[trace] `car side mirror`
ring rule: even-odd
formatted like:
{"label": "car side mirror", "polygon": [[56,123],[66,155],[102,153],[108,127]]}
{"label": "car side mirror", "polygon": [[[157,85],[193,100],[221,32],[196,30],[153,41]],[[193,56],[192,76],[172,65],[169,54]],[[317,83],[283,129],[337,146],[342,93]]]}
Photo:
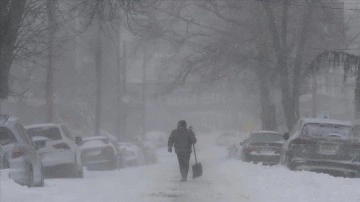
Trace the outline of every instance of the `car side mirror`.
{"label": "car side mirror", "polygon": [[80,146],[81,144],[82,146],[83,141],[82,137],[78,136],[76,136],[75,139],[75,143]]}
{"label": "car side mirror", "polygon": [[288,140],[290,137],[289,133],[287,132],[283,134],[283,138],[286,140]]}
{"label": "car side mirror", "polygon": [[36,141],[34,142],[36,149],[40,149],[44,147],[45,147],[46,141],[44,140],[38,140],[40,141]]}

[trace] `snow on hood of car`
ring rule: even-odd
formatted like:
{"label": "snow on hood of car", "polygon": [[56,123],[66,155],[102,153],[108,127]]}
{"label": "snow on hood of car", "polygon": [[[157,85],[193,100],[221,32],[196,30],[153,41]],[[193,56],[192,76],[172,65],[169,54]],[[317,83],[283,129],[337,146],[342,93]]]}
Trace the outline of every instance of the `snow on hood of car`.
{"label": "snow on hood of car", "polygon": [[51,140],[51,139],[41,136],[35,136],[31,138],[33,142],[34,141],[47,141]]}
{"label": "snow on hood of car", "polygon": [[353,126],[351,122],[345,121],[336,120],[332,119],[328,119],[314,118],[305,118],[301,119],[303,120],[305,124],[311,123],[320,124],[330,124],[341,125],[348,126],[352,127]]}
{"label": "snow on hood of car", "polygon": [[40,128],[45,128],[54,127],[58,127],[62,124],[50,123],[46,123],[42,124],[36,124],[24,126],[25,129]]}

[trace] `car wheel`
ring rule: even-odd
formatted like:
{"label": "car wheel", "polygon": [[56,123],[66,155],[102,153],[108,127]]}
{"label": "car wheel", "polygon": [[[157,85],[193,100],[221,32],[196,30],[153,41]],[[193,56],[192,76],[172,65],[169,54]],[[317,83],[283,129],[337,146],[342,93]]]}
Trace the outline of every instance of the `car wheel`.
{"label": "car wheel", "polygon": [[285,153],[284,160],[283,164],[291,170],[292,170],[292,171],[296,169],[296,166],[291,162],[291,158],[289,154],[287,153]]}
{"label": "car wheel", "polygon": [[41,164],[40,171],[41,175],[41,179],[39,183],[36,185],[34,186],[39,187],[43,187],[44,185],[44,178],[43,171],[43,167]]}

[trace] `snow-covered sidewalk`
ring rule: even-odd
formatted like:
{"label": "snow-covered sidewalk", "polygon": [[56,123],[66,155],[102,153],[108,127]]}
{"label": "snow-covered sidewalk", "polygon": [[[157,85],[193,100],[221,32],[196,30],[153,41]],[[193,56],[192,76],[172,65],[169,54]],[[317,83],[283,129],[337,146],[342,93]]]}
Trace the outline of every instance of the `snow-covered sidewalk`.
{"label": "snow-covered sidewalk", "polygon": [[[170,154],[164,149],[159,151],[159,163],[151,166],[128,168],[116,171],[96,172],[85,172],[85,179],[49,179],[45,181],[45,188],[29,188],[18,185],[8,179],[6,171],[1,171],[0,188],[0,202],[20,202],[24,201],[33,202],[109,202],[121,201],[140,202],[167,202],[171,201],[182,202],[229,202],[250,201],[259,202],[266,201],[287,202],[322,201],[327,202],[331,201],[338,202],[342,201],[353,202],[360,202],[360,179],[335,178],[325,174],[319,174],[307,172],[292,172],[280,166],[268,166],[256,165],[226,158],[226,149],[214,146],[213,138],[198,136],[199,144],[197,145],[198,157],[204,168],[204,175],[198,179],[192,180],[190,170],[188,182],[184,183],[179,182],[180,177],[175,153]],[[191,164],[195,163],[192,156]]]}

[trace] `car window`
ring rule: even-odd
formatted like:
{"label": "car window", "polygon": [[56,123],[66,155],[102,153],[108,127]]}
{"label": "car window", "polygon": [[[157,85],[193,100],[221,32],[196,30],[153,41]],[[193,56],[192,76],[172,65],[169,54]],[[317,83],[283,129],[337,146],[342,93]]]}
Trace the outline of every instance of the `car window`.
{"label": "car window", "polygon": [[27,144],[32,145],[33,145],[32,141],[29,138],[26,133],[26,132],[20,124],[15,124],[15,128],[19,135],[22,141]]}
{"label": "car window", "polygon": [[61,126],[61,128],[65,136],[70,139],[74,141],[75,141],[75,139],[72,135],[69,129],[64,126]]}
{"label": "car window", "polygon": [[5,127],[0,127],[0,143],[2,146],[10,144],[17,143],[17,141],[14,135],[9,128]]}
{"label": "car window", "polygon": [[290,137],[292,135],[297,131],[298,131],[301,125],[301,121],[299,120],[292,129],[290,133],[289,132]]}
{"label": "car window", "polygon": [[45,126],[47,127],[40,127],[32,128],[27,130],[28,134],[30,137],[31,138],[38,136],[47,138],[51,140],[60,140],[62,139],[60,131],[58,127],[49,126],[51,127]]}
{"label": "car window", "polygon": [[302,130],[302,135],[306,136],[319,137],[340,137],[351,138],[355,137],[354,131],[352,127],[343,125],[329,124],[325,124],[311,123],[305,125]]}

